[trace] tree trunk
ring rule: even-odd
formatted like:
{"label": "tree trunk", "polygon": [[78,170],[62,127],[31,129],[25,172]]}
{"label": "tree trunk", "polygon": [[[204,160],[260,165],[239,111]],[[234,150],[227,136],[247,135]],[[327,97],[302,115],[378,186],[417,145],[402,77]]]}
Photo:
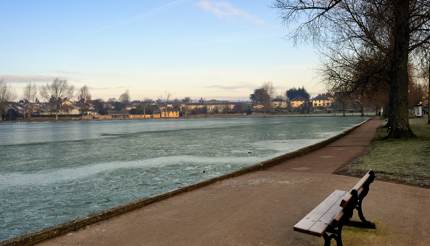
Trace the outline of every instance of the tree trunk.
{"label": "tree trunk", "polygon": [[430,124],[430,62],[429,60],[428,75],[428,97],[427,99],[428,103],[427,107],[428,106],[427,110],[428,124]]}
{"label": "tree trunk", "polygon": [[344,118],[346,115],[345,106],[345,102],[342,102],[342,114]]}
{"label": "tree trunk", "polygon": [[393,28],[393,53],[391,61],[390,82],[390,91],[389,95],[390,99],[389,106],[389,118],[388,122],[389,126],[389,131],[388,138],[406,138],[413,137],[414,135],[411,130],[409,124],[408,99],[408,82],[409,84],[408,68],[409,42],[410,38],[409,21],[410,14],[409,9],[410,0],[394,0],[392,2],[394,11],[395,21]]}

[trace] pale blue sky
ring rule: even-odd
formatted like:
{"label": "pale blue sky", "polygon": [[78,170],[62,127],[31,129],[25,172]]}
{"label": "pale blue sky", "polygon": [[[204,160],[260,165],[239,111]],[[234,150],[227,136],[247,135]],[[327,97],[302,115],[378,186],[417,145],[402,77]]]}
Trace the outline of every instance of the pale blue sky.
{"label": "pale blue sky", "polygon": [[323,90],[324,86],[319,77],[319,59],[312,46],[301,44],[296,46],[286,38],[287,31],[280,18],[277,10],[271,7],[273,0],[100,0],[76,0],[70,1],[48,0],[0,0],[0,77],[14,86],[18,96],[25,82],[30,81],[42,84],[56,76],[67,79],[77,87],[87,84],[91,89],[93,96],[103,98],[116,97],[128,88],[133,99],[164,97],[168,93],[177,98],[188,96],[195,98],[246,99],[254,88],[266,81],[272,81],[279,93],[287,88],[303,85],[313,94]]}

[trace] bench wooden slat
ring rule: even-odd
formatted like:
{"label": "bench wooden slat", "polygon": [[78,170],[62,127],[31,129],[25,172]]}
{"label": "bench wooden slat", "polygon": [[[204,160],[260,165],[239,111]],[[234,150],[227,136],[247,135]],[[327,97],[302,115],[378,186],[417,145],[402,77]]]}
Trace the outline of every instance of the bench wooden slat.
{"label": "bench wooden slat", "polygon": [[346,194],[346,192],[342,191],[342,193],[339,193],[340,197],[339,199],[335,201],[331,207],[327,210],[317,223],[316,223],[309,229],[312,231],[316,231],[321,232],[321,234],[325,232],[326,228],[330,225],[336,216],[342,211],[342,207],[340,207],[340,201]]}
{"label": "bench wooden slat", "polygon": [[327,228],[332,222],[337,215],[338,214],[340,213],[342,209],[339,205],[339,203],[337,200],[336,204],[329,209],[320,220],[321,221],[316,222],[310,229],[310,231],[316,232],[322,235],[326,230]]}
{"label": "bench wooden slat", "polygon": [[339,206],[340,202],[346,194],[346,191],[336,190],[332,193],[323,201],[294,226],[294,230],[318,236],[322,236],[328,226],[342,209],[343,208]]}
{"label": "bench wooden slat", "polygon": [[354,186],[352,189],[353,190],[357,190],[357,191],[361,190],[363,186],[368,180],[369,178],[370,180],[370,171],[368,171]]}

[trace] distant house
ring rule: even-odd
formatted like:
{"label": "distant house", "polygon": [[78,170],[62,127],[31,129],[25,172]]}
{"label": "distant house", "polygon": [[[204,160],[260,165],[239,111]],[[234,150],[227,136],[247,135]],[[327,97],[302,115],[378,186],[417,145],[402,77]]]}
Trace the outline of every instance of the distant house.
{"label": "distant house", "polygon": [[160,115],[161,118],[179,118],[180,116],[180,115],[179,111],[169,111],[165,112],[161,112]]}
{"label": "distant house", "polygon": [[263,110],[265,108],[263,104],[256,104],[251,107],[255,110]]}
{"label": "distant house", "polygon": [[418,102],[418,104],[414,106],[413,111],[414,111],[414,115],[415,117],[419,117],[419,118],[423,117],[423,105],[421,101],[419,104]]}
{"label": "distant house", "polygon": [[159,111],[162,112],[168,112],[175,111],[175,108],[173,104],[167,104],[159,106],[158,107]]}
{"label": "distant house", "polygon": [[235,103],[226,101],[210,100],[210,101],[194,103],[189,103],[183,104],[181,105],[182,111],[186,112],[199,114],[200,113],[210,113],[208,114],[217,113],[225,113],[233,111],[235,107]]}
{"label": "distant house", "polygon": [[12,108],[10,108],[6,111],[5,116],[5,120],[10,121],[15,121],[19,118],[19,114],[17,110],[16,112],[16,109]]}
{"label": "distant house", "polygon": [[78,107],[69,99],[67,99],[63,101],[60,112],[59,113],[63,115],[80,115],[81,113],[79,107]]}
{"label": "distant house", "polygon": [[225,113],[230,112],[235,108],[235,104],[231,102],[225,101],[220,101],[213,100],[205,102],[206,105],[208,110],[208,113]]}
{"label": "distant house", "polygon": [[332,106],[334,101],[329,95],[325,94],[321,94],[311,99],[311,103],[313,108],[328,108]]}
{"label": "distant house", "polygon": [[23,117],[24,109],[19,105],[14,103],[7,106],[2,117],[4,120],[11,121],[15,121],[19,118],[21,118]]}
{"label": "distant house", "polygon": [[[51,103],[48,102],[44,103],[40,103],[34,104],[33,114],[31,115],[36,116],[52,116],[57,115],[57,108],[55,104],[56,103]],[[69,116],[76,116],[81,115],[81,112],[79,107],[75,105],[76,104],[69,99],[65,99],[61,104],[61,106],[58,111],[58,115]]]}
{"label": "distant house", "polygon": [[307,99],[303,98],[295,98],[291,100],[290,101],[290,105],[292,109],[296,109],[304,107],[306,105]]}
{"label": "distant house", "polygon": [[284,109],[288,108],[288,104],[287,100],[285,100],[281,98],[276,98],[272,100],[271,104],[272,108],[277,109]]}
{"label": "distant house", "polygon": [[119,111],[113,110],[109,110],[107,111],[109,116],[113,119],[128,119],[129,117],[129,112],[124,109],[124,110]]}

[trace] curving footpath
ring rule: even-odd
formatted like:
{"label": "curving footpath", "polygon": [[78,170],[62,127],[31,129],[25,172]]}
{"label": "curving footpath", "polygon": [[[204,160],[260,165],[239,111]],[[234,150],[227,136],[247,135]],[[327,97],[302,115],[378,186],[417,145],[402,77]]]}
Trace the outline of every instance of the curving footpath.
{"label": "curving footpath", "polygon": [[[374,136],[376,128],[382,123],[378,120],[371,120],[346,136],[320,149],[303,156],[297,157],[265,170],[253,172],[218,182],[208,186],[172,197],[111,219],[89,226],[82,230],[64,235],[42,243],[39,245],[198,245],[323,245],[322,239],[292,231],[292,226],[335,189],[348,189],[359,179],[352,177],[342,176],[331,174],[338,168],[366,152],[367,147]],[[366,216],[377,224],[377,230],[353,229],[346,227],[343,236],[345,245],[430,245],[430,189],[421,188],[377,181],[372,186],[364,205]]]}

